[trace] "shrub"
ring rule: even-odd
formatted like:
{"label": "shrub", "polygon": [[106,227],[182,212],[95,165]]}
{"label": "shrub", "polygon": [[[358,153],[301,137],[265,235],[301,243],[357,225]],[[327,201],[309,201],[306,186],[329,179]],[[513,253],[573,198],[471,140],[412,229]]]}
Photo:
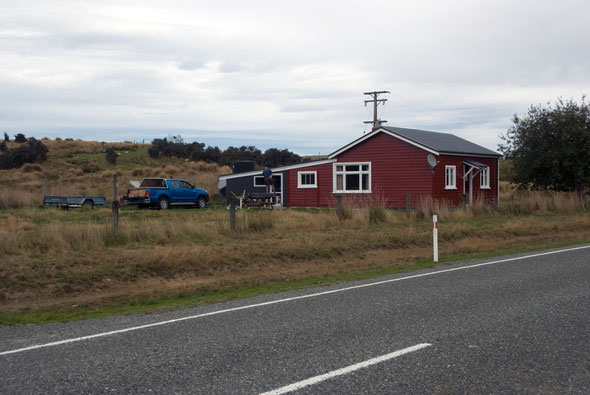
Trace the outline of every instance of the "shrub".
{"label": "shrub", "polygon": [[27,145],[22,145],[16,148],[6,150],[0,157],[0,169],[8,169],[21,167],[25,163],[44,162],[47,158],[48,148],[40,141],[32,138],[28,140]]}
{"label": "shrub", "polygon": [[5,141],[2,141],[0,144],[0,151],[4,152],[5,151],[7,150],[7,145]]}
{"label": "shrub", "polygon": [[106,156],[106,161],[111,164],[116,164],[118,155],[117,154],[117,153],[113,147],[109,147],[105,150]]}
{"label": "shrub", "polygon": [[27,140],[24,134],[20,133],[19,133],[15,135],[15,137],[14,141],[18,143],[25,143]]}
{"label": "shrub", "polygon": [[386,210],[382,207],[372,206],[368,208],[368,210],[369,222],[372,224],[381,223],[385,222],[387,217]]}

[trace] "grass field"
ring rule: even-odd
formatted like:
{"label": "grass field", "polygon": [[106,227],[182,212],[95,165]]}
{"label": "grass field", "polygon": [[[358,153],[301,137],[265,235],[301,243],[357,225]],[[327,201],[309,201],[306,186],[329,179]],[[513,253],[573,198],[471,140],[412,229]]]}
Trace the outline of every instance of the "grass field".
{"label": "grass field", "polygon": [[[503,182],[501,205],[494,209],[483,206],[455,210],[427,201],[407,219],[405,212],[384,209],[377,201],[366,207],[345,207],[345,221],[340,221],[334,209],[241,210],[237,214],[237,230],[229,230],[229,213],[221,203],[206,209],[138,210],[128,206],[121,211],[119,235],[112,233],[110,208],[63,211],[41,205],[44,174],[49,174],[50,185],[61,193],[108,195],[113,174],[118,174],[122,191],[128,180],[152,176],[178,176],[215,190],[218,175],[230,170],[205,163],[192,163],[173,158],[158,161],[148,158],[143,146],[122,148],[134,154],[125,160],[122,153],[116,166],[106,164],[100,143],[61,141],[71,145],[70,149],[55,148],[48,163],[0,173],[0,324],[39,322],[151,310],[174,306],[214,301],[432,266],[432,213],[439,215],[440,258],[445,261],[590,241],[590,209],[576,194],[553,194],[515,190]],[[91,164],[97,169],[87,173],[79,168]]]}

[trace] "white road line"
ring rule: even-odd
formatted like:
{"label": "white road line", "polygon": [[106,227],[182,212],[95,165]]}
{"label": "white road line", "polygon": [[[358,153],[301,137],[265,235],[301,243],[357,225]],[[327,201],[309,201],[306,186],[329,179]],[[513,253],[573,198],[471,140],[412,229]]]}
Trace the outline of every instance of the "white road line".
{"label": "white road line", "polygon": [[414,275],[375,282],[332,290],[276,300],[226,309],[174,319],[116,330],[53,342],[0,352],[0,356],[28,351],[46,347],[50,347],[118,334],[153,327],[165,325],[188,320],[254,308],[287,302],[297,300],[322,296],[342,292],[379,285],[434,275],[501,263],[549,255],[590,248],[590,245],[586,245],[567,249],[533,254],[525,256],[510,258],[466,266],[459,267]]}
{"label": "white road line", "polygon": [[308,386],[317,384],[321,382],[332,378],[350,373],[360,369],[386,361],[403,355],[409,353],[414,352],[432,345],[428,343],[423,343],[400,350],[378,357],[343,368],[320,375],[301,381],[261,394],[262,395],[278,395],[287,393],[301,389]]}

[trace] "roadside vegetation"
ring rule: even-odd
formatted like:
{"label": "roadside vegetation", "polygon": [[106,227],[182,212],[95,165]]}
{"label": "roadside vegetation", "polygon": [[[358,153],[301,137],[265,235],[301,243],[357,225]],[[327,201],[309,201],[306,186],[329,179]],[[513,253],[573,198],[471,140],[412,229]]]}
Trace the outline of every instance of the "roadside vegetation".
{"label": "roadside vegetation", "polygon": [[[115,165],[106,162],[105,143],[77,141],[43,141],[49,147],[48,160],[43,165],[29,164],[17,169],[0,171],[0,323],[7,324],[77,318],[119,312],[147,311],[166,306],[214,301],[325,283],[432,266],[432,213],[439,217],[440,256],[443,261],[590,241],[590,206],[577,193],[518,190],[506,182],[502,182],[500,204],[496,209],[477,204],[465,209],[452,209],[427,199],[408,218],[405,211],[387,210],[379,199],[345,206],[341,217],[332,209],[238,210],[236,232],[229,229],[228,211],[219,196],[215,196],[218,175],[231,172],[227,167],[176,158],[149,158],[146,146],[129,143],[114,144],[118,157]],[[145,176],[180,177],[206,188],[215,197],[209,209],[139,210],[129,206],[121,210],[118,236],[112,233],[110,208],[63,211],[41,205],[46,174],[50,194],[78,194],[112,196],[112,176],[116,175],[121,196],[129,180],[139,180]]]}

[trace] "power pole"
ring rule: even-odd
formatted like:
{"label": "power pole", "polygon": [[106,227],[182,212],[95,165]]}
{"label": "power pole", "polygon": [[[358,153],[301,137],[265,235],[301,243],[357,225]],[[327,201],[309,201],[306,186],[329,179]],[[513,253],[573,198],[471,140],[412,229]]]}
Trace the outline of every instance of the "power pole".
{"label": "power pole", "polygon": [[386,99],[378,99],[378,95],[386,93],[391,93],[388,91],[375,91],[371,92],[364,92],[364,95],[368,95],[372,97],[372,100],[364,100],[365,106],[369,103],[373,103],[373,121],[364,121],[365,124],[373,124],[373,129],[377,128],[383,123],[387,122],[386,120],[382,120],[378,118],[377,111],[377,107],[380,102],[383,104],[388,100]]}

